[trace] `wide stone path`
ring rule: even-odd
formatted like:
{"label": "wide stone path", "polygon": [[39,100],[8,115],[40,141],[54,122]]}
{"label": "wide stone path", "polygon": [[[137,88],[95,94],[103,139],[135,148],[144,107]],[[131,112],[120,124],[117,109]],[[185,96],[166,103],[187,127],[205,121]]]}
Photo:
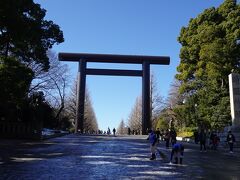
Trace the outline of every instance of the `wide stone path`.
{"label": "wide stone path", "polygon": [[[191,179],[195,179],[226,180],[240,180],[240,154],[239,149],[235,149],[235,151],[233,154],[229,153],[229,149],[227,147],[225,148],[220,148],[216,151],[217,150],[209,150],[208,148],[207,152],[200,152],[200,146],[197,144],[183,143],[185,147],[184,158],[184,165],[177,168],[182,168],[183,172],[186,174],[192,175],[193,176],[189,178]],[[166,155],[166,157],[167,161],[170,157],[170,153],[171,149],[166,149],[165,147],[165,143],[161,142],[158,149]]]}
{"label": "wide stone path", "polygon": [[[232,172],[226,172],[226,177],[238,179],[240,162],[238,158],[225,155],[217,154],[215,159],[222,156],[226,158],[222,163],[215,166],[212,158],[206,165],[202,162],[208,162],[207,158],[213,155],[200,154],[193,145],[186,148],[185,159],[185,164],[180,166],[174,165],[169,165],[168,160],[169,150],[166,150],[161,143],[158,148],[166,155],[163,159],[158,155],[156,161],[149,161],[149,145],[146,136],[125,136],[121,137],[103,136],[66,135],[67,136],[46,140],[40,142],[18,141],[1,140],[0,145],[0,179],[62,179],[66,180],[71,179],[144,179],[199,179],[210,177],[216,174],[214,177],[218,177],[218,174],[223,174],[224,172],[219,172],[218,167],[222,166],[220,171],[226,166],[232,166]],[[225,160],[231,165],[224,163]],[[220,175],[218,179],[222,179]],[[220,159],[217,163],[222,161]],[[232,176],[227,175],[232,174]]]}

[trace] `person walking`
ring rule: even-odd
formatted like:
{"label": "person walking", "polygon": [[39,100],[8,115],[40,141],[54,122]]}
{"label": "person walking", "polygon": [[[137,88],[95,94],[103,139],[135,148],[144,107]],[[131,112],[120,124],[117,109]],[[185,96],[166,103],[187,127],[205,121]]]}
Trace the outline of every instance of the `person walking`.
{"label": "person walking", "polygon": [[158,127],[157,130],[155,132],[157,139],[158,144],[160,140],[160,131]]}
{"label": "person walking", "polygon": [[166,148],[169,148],[170,137],[170,133],[168,129],[167,129],[165,133],[164,140],[165,138],[166,144]]}
{"label": "person walking", "polygon": [[129,126],[128,129],[128,135],[131,135],[131,130]]}
{"label": "person walking", "polygon": [[235,136],[231,133],[233,132],[229,131],[227,137],[227,143],[229,144],[230,152],[231,153],[233,153],[233,147],[235,140]]}
{"label": "person walking", "polygon": [[163,141],[164,141],[164,130],[162,128],[160,131],[160,140]]}
{"label": "person walking", "polygon": [[155,160],[156,158],[156,150],[157,138],[155,133],[153,132],[155,131],[149,130],[149,137],[148,138],[150,143],[150,147],[151,155],[150,160]]}
{"label": "person walking", "polygon": [[199,138],[197,130],[195,130],[194,133],[194,138],[195,144],[198,144],[199,140]]}
{"label": "person walking", "polygon": [[116,130],[117,129],[113,128],[113,134],[115,137]]}
{"label": "person walking", "polygon": [[177,134],[175,130],[176,129],[171,129],[170,133],[170,137],[172,146],[176,143],[177,139],[176,141]]}
{"label": "person walking", "polygon": [[199,136],[200,146],[200,152],[202,152],[203,148],[206,153],[206,137],[207,139],[206,135],[207,136],[205,131],[203,130],[205,129],[201,129]]}
{"label": "person walking", "polygon": [[214,131],[212,131],[210,135],[210,148],[213,150],[217,150],[217,149],[220,139],[217,135],[218,134]]}
{"label": "person walking", "polygon": [[111,133],[110,128],[108,126],[107,135],[110,135]]}

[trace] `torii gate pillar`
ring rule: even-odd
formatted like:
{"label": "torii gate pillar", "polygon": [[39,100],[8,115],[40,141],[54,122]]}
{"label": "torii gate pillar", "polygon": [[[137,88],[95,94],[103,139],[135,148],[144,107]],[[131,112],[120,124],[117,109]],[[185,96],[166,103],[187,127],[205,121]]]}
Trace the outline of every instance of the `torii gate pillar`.
{"label": "torii gate pillar", "polygon": [[76,108],[76,112],[75,129],[75,133],[77,133],[79,129],[83,134],[83,129],[84,111],[85,94],[86,84],[86,60],[82,59],[84,60],[79,61],[78,73],[77,80],[77,91]]}
{"label": "torii gate pillar", "polygon": [[151,129],[150,114],[151,114],[150,111],[150,65],[148,61],[143,61],[142,68],[143,72],[142,81],[142,134],[146,134],[148,133],[147,130],[150,129]]}

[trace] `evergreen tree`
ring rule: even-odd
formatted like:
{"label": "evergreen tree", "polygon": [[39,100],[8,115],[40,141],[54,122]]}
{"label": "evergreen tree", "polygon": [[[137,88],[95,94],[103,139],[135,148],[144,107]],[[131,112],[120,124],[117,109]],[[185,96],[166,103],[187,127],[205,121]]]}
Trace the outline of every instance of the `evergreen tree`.
{"label": "evergreen tree", "polygon": [[0,55],[7,57],[12,56],[16,57],[19,61],[27,63],[35,62],[41,64],[46,71],[49,67],[49,63],[47,54],[47,50],[51,48],[55,43],[59,43],[63,42],[63,34],[58,25],[55,24],[51,21],[43,20],[46,14],[46,10],[42,9],[39,4],[34,3],[33,0],[0,0]]}
{"label": "evergreen tree", "polygon": [[20,63],[14,58],[7,57],[0,57],[0,119],[15,120],[20,117],[18,117],[20,113],[18,113],[22,106],[24,106],[25,102],[24,102],[27,97],[27,93],[30,86],[31,81],[33,77],[33,73],[32,70],[26,67]]}
{"label": "evergreen tree", "polygon": [[193,109],[195,104],[197,104],[197,108],[192,113],[196,112],[194,124],[218,128],[222,127],[228,124],[230,120],[230,108],[228,86],[228,76],[233,69],[236,72],[240,72],[239,64],[240,54],[240,47],[236,42],[240,37],[240,30],[239,26],[240,22],[240,7],[236,2],[236,0],[226,0],[217,8],[214,7],[207,9],[197,17],[195,19],[191,19],[187,27],[182,28],[178,40],[182,46],[180,54],[181,61],[179,66],[177,68],[178,73],[176,77],[181,83],[180,92],[185,95],[190,103],[188,103],[188,109]]}
{"label": "evergreen tree", "polygon": [[[1,0],[0,3],[0,75],[1,73],[0,80],[1,89],[0,96],[0,109],[5,113],[0,113],[0,119],[9,119],[13,120],[20,119],[21,113],[25,109],[31,105],[31,101],[28,106],[27,94],[35,72],[29,68],[31,64],[35,63],[41,65],[41,69],[48,70],[49,66],[49,60],[47,54],[47,52],[54,44],[63,42],[63,34],[58,25],[55,24],[51,21],[44,20],[46,10],[42,9],[39,4],[34,3],[33,0],[24,0],[20,1],[16,0]],[[29,114],[31,114],[31,108],[29,108]],[[4,109],[10,110],[6,112]]]}

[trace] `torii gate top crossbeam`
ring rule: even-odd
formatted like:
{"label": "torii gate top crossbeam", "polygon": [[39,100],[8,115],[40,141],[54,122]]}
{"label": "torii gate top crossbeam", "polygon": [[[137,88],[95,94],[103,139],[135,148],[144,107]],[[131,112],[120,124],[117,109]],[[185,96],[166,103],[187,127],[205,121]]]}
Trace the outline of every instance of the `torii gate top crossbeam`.
{"label": "torii gate top crossbeam", "polygon": [[141,64],[145,61],[149,62],[150,64],[154,64],[169,65],[170,61],[170,57],[164,56],[152,56],[132,55],[124,55],[104,54],[98,54],[78,53],[59,53],[59,60],[62,61],[75,61],[79,62],[82,59],[86,60],[88,62],[110,63],[122,63],[137,64]]}

